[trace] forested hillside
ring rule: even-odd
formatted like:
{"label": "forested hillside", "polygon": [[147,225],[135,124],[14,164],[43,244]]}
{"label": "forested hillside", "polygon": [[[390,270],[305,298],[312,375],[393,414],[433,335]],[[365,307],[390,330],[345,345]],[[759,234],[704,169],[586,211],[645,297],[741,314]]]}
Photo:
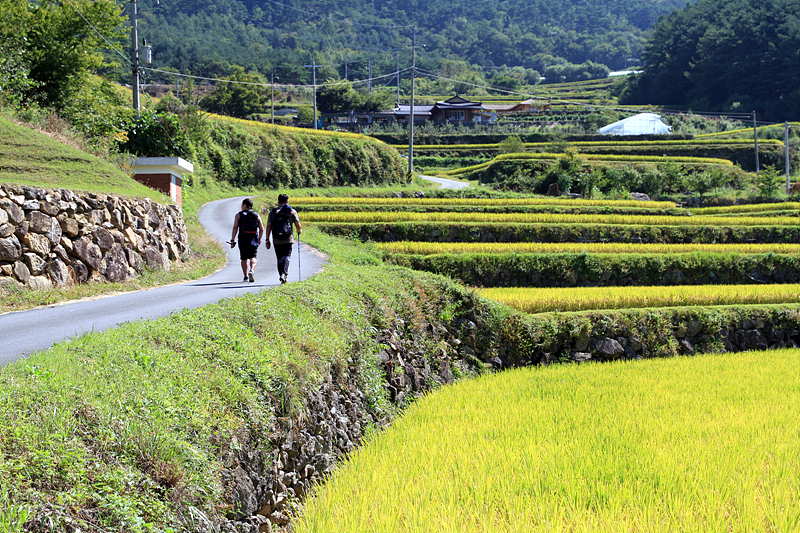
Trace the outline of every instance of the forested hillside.
{"label": "forested hillside", "polygon": [[541,72],[547,67],[562,62],[581,63],[589,61],[620,69],[639,55],[643,33],[662,15],[685,3],[681,0],[506,0],[479,0],[468,2],[401,0],[394,3],[372,0],[316,0],[311,2],[259,0],[163,0],[157,8],[155,0],[139,1],[140,34],[154,45],[157,66],[212,75],[226,63],[237,64],[269,76],[272,67],[281,67],[276,74],[287,83],[309,82],[311,71],[302,65],[309,63],[311,52],[316,50],[324,69],[317,74],[326,77],[366,78],[369,59],[373,62],[373,76],[395,71],[397,60],[402,68],[410,65],[411,25],[416,26],[418,43],[428,45],[417,57],[421,68],[439,69],[446,60],[493,68],[503,66],[524,68]]}
{"label": "forested hillside", "polygon": [[795,0],[738,0],[732,1],[700,0],[695,4],[689,4],[659,22],[647,42],[643,56],[647,63],[644,74],[636,79],[625,99],[626,103],[643,104],[651,103],[688,105],[695,109],[725,112],[757,112],[761,118],[774,121],[797,120],[800,115],[800,4]]}

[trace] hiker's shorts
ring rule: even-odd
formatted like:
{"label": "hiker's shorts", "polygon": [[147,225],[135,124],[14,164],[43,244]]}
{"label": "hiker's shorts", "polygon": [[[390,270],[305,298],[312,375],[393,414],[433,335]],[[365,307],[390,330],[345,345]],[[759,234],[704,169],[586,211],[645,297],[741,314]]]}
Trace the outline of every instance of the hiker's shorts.
{"label": "hiker's shorts", "polygon": [[250,259],[257,258],[257,246],[254,246],[248,243],[239,242],[240,260],[246,260]]}

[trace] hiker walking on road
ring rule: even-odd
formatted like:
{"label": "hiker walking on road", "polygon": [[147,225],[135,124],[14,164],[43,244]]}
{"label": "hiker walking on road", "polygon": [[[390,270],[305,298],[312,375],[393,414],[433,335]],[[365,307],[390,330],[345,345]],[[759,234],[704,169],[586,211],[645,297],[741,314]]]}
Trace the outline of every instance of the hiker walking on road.
{"label": "hiker walking on road", "polygon": [[253,203],[248,197],[242,201],[241,210],[235,217],[230,244],[232,249],[236,244],[235,239],[238,231],[238,241],[240,252],[241,265],[244,276],[244,281],[254,282],[254,272],[257,262],[257,250],[265,231],[264,226],[259,215],[252,210]]}
{"label": "hiker walking on road", "polygon": [[278,197],[278,206],[269,212],[267,224],[267,239],[266,243],[269,248],[270,243],[269,239],[270,233],[273,238],[277,260],[277,266],[281,283],[286,283],[287,279],[294,240],[292,225],[296,227],[298,238],[302,231],[297,212],[288,204],[288,195],[281,193]]}

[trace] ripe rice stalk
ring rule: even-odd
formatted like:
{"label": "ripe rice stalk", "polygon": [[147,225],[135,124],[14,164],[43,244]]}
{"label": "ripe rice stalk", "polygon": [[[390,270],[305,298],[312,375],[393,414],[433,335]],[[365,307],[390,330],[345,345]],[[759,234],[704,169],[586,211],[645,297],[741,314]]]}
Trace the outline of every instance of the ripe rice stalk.
{"label": "ripe rice stalk", "polygon": [[559,288],[490,288],[478,291],[484,296],[528,313],[563,312],[606,309],[634,309],[656,307],[676,307],[800,303],[800,284],[776,284],[774,285],[731,285],[608,287],[591,288],[587,287]]}
{"label": "ripe rice stalk", "polygon": [[310,222],[345,223],[386,223],[411,222],[509,223],[540,224],[579,224],[669,226],[798,226],[797,217],[739,217],[732,219],[708,216],[679,217],[644,215],[616,215],[537,213],[436,213],[398,212],[307,212],[303,220]]}
{"label": "ripe rice stalk", "polygon": [[514,206],[535,205],[592,206],[632,207],[670,209],[676,207],[675,202],[663,201],[611,200],[593,200],[549,198],[455,198],[397,198],[393,197],[377,198],[320,197],[297,197],[292,199],[292,204],[296,206],[309,205],[343,205],[362,204],[385,205],[451,205],[494,206],[505,205]]}
{"label": "ripe rice stalk", "polygon": [[776,532],[797,531],[800,518],[797,458],[800,454],[796,430],[800,425],[800,356],[795,349],[585,365],[559,365],[515,369],[463,381],[425,395],[407,408],[391,427],[371,438],[315,490],[293,528],[296,533],[420,533],[424,532],[465,533]]}
{"label": "ripe rice stalk", "polygon": [[796,210],[800,209],[800,202],[780,202],[778,203],[754,204],[723,206],[716,207],[694,208],[688,210],[694,214],[700,215],[723,214],[745,213],[766,212],[778,210],[784,211],[789,210]]}
{"label": "ripe rice stalk", "polygon": [[672,254],[701,252],[727,254],[763,254],[767,253],[800,255],[800,244],[708,244],[696,243],[686,244],[626,243],[483,243],[474,242],[453,243],[406,241],[398,242],[375,243],[377,248],[391,254],[433,255],[444,254],[480,253],[491,254],[516,253],[533,253],[537,254],[550,253],[629,254]]}

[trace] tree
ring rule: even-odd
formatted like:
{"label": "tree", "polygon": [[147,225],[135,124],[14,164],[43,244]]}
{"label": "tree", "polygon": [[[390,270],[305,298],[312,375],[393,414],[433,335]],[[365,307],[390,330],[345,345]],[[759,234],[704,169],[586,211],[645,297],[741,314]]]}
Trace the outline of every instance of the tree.
{"label": "tree", "polygon": [[317,91],[317,104],[319,109],[325,112],[346,112],[351,111],[368,112],[381,111],[391,108],[394,97],[391,93],[382,90],[371,93],[360,93],[354,89],[351,84],[343,80],[335,81],[329,80],[326,86]]}
{"label": "tree", "polygon": [[30,14],[27,1],[23,0],[8,0],[0,4],[0,60],[0,103],[4,102],[11,105],[18,105],[24,97],[27,92],[35,88],[36,82],[30,78],[30,53],[26,46],[26,35]]}
{"label": "tree", "polygon": [[258,75],[246,73],[243,67],[233,65],[233,71],[225,78],[235,83],[218,82],[214,91],[200,102],[201,107],[206,110],[212,112],[240,118],[244,118],[253,113],[261,112],[265,107],[268,100],[265,87],[261,85],[265,82]]}
{"label": "tree", "polygon": [[511,135],[499,143],[499,151],[501,154],[512,153],[520,153],[525,152],[525,146],[523,142],[519,136],[515,135]]}
{"label": "tree", "polygon": [[740,0],[729,2],[719,2],[715,0],[697,0],[663,19],[657,24],[646,44],[643,56],[646,62],[644,73],[631,80],[621,99],[625,103],[655,103],[685,105],[706,111],[729,112],[740,106],[747,111],[755,109],[761,117],[770,120],[790,120],[800,118],[800,89],[797,82],[797,63],[800,46],[800,30],[796,22],[800,17],[800,4],[792,0]]}
{"label": "tree", "polygon": [[30,62],[30,78],[37,83],[30,96],[36,96],[45,105],[58,109],[66,104],[71,96],[78,92],[88,76],[105,64],[101,50],[107,47],[102,35],[112,43],[121,43],[128,29],[123,26],[124,18],[120,7],[112,0],[72,0],[68,3],[60,3],[56,0],[43,0],[39,3],[31,5],[25,33],[27,56]]}

